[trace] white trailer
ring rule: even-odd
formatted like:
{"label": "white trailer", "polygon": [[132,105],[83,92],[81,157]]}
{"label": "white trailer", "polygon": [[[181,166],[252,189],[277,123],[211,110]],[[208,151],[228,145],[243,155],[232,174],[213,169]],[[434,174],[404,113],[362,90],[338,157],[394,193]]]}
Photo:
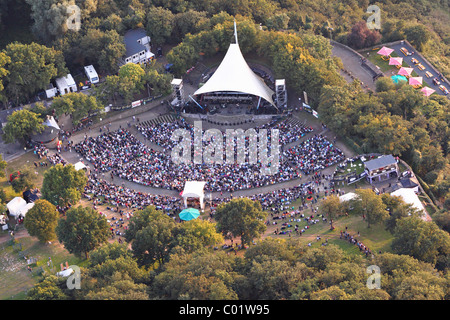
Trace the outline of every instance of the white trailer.
{"label": "white trailer", "polygon": [[99,82],[99,78],[97,73],[93,65],[89,65],[84,67],[85,73],[88,79],[91,83],[91,84],[95,84]]}

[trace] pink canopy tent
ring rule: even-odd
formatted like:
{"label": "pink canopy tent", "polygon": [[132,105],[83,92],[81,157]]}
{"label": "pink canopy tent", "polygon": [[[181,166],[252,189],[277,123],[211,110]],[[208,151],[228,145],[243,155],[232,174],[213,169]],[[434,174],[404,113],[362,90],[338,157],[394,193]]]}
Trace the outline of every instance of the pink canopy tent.
{"label": "pink canopy tent", "polygon": [[413,70],[414,70],[413,68],[401,67],[398,72],[398,75],[409,76],[410,76]]}
{"label": "pink canopy tent", "polygon": [[409,84],[412,85],[421,85],[422,83],[422,79],[423,81],[422,77],[412,77],[410,78],[409,79]]}
{"label": "pink canopy tent", "polygon": [[395,50],[387,47],[382,47],[377,53],[384,56],[388,56]]}
{"label": "pink canopy tent", "polygon": [[389,65],[401,66],[403,61],[403,58],[399,57],[391,57],[389,61]]}
{"label": "pink canopy tent", "polygon": [[433,93],[435,92],[435,90],[429,87],[425,87],[422,89],[421,90],[424,94],[424,95],[428,97],[429,96]]}

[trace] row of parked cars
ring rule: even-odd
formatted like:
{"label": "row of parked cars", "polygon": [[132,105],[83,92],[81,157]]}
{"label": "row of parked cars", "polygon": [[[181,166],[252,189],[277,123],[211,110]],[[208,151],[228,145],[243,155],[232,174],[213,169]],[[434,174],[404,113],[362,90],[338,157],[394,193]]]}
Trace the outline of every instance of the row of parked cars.
{"label": "row of parked cars", "polygon": [[[445,95],[449,95],[449,91],[442,83],[441,85],[441,81],[438,77],[434,77],[436,78],[433,78],[433,84],[439,88]],[[411,58],[411,62],[415,65],[416,65],[419,70],[424,71],[426,68],[415,58]],[[414,54],[413,52],[409,52],[406,48],[403,47],[399,50],[406,56],[410,56]],[[431,78],[434,76],[433,75],[430,71],[426,71],[425,74],[427,78]]]}

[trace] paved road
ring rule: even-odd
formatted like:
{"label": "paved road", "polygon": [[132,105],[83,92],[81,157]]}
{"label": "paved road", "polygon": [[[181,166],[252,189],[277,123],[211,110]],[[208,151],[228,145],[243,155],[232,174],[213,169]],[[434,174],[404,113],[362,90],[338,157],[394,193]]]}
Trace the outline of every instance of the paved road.
{"label": "paved road", "polygon": [[[351,51],[336,45],[332,49],[332,55],[340,58],[342,61],[345,69],[350,72],[356,78],[360,80],[363,84],[363,88],[367,89],[366,86],[375,92],[375,84],[373,80],[373,75],[366,69],[362,67],[361,63],[361,59],[358,55]],[[352,82],[353,80],[347,74],[341,73],[348,82]]]}
{"label": "paved road", "polygon": [[[435,94],[446,95],[433,83],[432,79],[439,76],[432,69],[429,63],[419,56],[420,55],[414,54],[409,56],[405,56],[400,50],[401,47],[405,47],[409,52],[416,52],[416,49],[410,46],[406,43],[400,43],[393,45],[389,46],[389,48],[394,49],[397,54],[411,67],[415,69],[414,70],[419,76],[423,77],[423,81],[431,88],[436,90]],[[417,59],[426,69],[422,71],[413,63],[411,62],[412,58]],[[425,74],[426,71],[430,71],[434,76],[428,79]],[[450,87],[446,84],[443,85],[450,91]],[[448,96],[450,100],[450,93]]]}

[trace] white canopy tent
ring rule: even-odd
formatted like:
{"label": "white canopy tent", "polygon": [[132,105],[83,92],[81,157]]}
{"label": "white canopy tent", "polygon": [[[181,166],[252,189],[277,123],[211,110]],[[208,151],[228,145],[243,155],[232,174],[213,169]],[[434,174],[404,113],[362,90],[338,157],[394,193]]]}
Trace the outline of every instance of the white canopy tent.
{"label": "white canopy tent", "polygon": [[182,195],[184,202],[185,207],[187,208],[187,199],[190,198],[199,198],[200,202],[201,209],[204,209],[204,187],[206,183],[207,182],[197,181],[186,181],[184,189]]}
{"label": "white canopy tent", "polygon": [[340,203],[341,202],[343,202],[353,200],[358,198],[357,194],[352,192],[348,192],[350,193],[347,193],[343,195],[339,196]]}
{"label": "white canopy tent", "polygon": [[198,95],[215,92],[234,92],[254,95],[264,99],[276,107],[273,101],[272,96],[274,93],[264,82],[261,78],[256,75],[247,64],[237,43],[232,43],[229,48],[224,58],[219,66],[209,80],[193,94]]}
{"label": "white canopy tent", "polygon": [[67,277],[71,275],[74,271],[72,268],[69,268],[67,269],[59,272],[55,275],[62,277]]}
{"label": "white canopy tent", "polygon": [[26,213],[32,208],[34,207],[35,203],[33,202],[29,203],[28,203],[20,209],[18,215],[24,217],[25,217]]}
{"label": "white canopy tent", "polygon": [[87,166],[82,162],[80,161],[74,164],[74,166],[75,170],[77,171],[83,169],[87,169]]}
{"label": "white canopy tent", "polygon": [[34,202],[28,203],[22,198],[20,197],[16,197],[13,199],[6,205],[9,212],[9,215],[15,217],[15,218],[21,215],[21,216],[25,217],[25,216],[29,209],[30,209],[34,206]]}
{"label": "white canopy tent", "polygon": [[27,202],[21,197],[15,197],[9,202],[6,205],[10,215],[15,217],[18,216],[22,207],[26,206]]}

